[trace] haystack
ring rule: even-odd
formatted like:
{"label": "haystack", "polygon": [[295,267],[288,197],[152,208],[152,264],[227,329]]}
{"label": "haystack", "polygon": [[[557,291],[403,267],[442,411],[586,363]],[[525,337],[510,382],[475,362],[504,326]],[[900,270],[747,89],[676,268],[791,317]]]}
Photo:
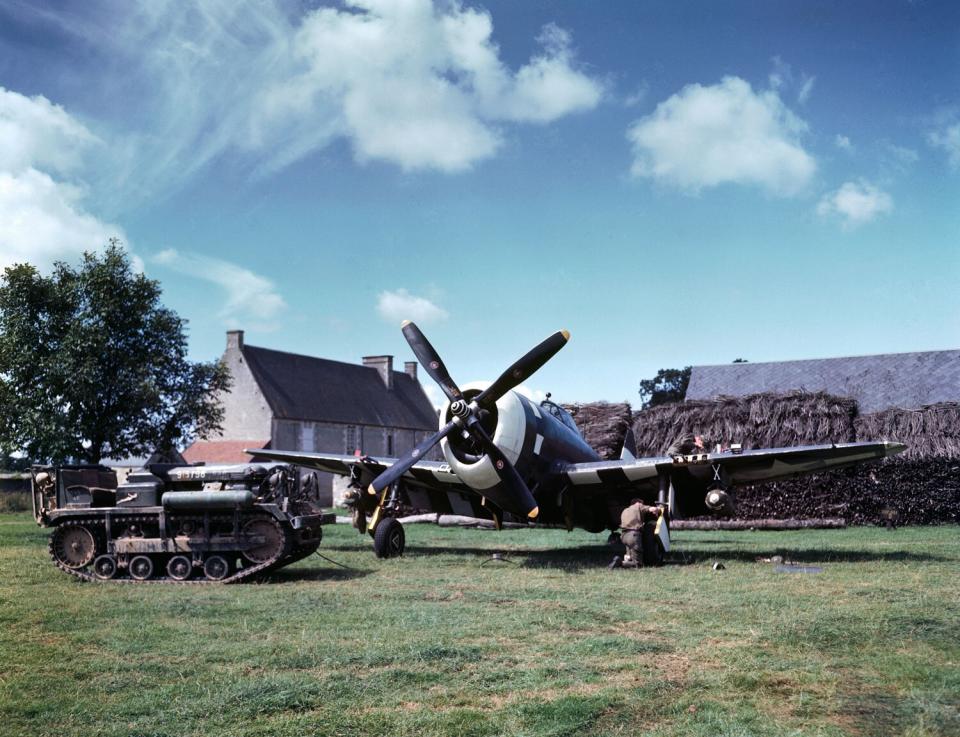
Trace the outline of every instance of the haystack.
{"label": "haystack", "polygon": [[857,417],[855,424],[857,440],[890,440],[906,443],[909,449],[898,457],[904,459],[960,459],[960,404],[950,402],[930,405],[914,410],[894,408]]}
{"label": "haystack", "polygon": [[607,460],[619,458],[626,432],[631,427],[632,413],[629,403],[594,402],[585,404],[564,405],[565,409],[571,414],[589,445],[594,448],[603,459]]}
{"label": "haystack", "polygon": [[856,436],[855,422],[857,411],[856,400],[822,393],[792,392],[785,394],[761,393],[741,398],[721,397],[714,400],[698,400],[658,406],[635,413],[633,426],[639,453],[643,455],[662,455],[676,438],[692,435],[702,436],[707,445],[741,443],[746,448],[777,447],[853,441]]}

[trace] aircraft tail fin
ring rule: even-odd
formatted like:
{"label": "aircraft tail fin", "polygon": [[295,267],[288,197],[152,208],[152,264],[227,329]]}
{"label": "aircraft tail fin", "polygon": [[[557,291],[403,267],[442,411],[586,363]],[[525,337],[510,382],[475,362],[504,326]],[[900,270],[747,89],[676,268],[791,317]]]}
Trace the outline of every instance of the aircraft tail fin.
{"label": "aircraft tail fin", "polygon": [[620,456],[620,459],[629,461],[637,459],[636,458],[637,451],[635,437],[632,428],[628,428],[627,432],[625,436]]}

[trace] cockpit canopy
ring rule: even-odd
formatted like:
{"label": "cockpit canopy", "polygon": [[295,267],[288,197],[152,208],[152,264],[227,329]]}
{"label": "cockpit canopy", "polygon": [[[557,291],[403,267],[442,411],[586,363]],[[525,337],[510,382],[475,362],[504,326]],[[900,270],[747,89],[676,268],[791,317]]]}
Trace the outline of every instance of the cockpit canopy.
{"label": "cockpit canopy", "polygon": [[545,409],[559,420],[570,429],[579,435],[581,435],[580,431],[571,415],[559,405],[549,400],[545,400],[540,403],[541,407]]}

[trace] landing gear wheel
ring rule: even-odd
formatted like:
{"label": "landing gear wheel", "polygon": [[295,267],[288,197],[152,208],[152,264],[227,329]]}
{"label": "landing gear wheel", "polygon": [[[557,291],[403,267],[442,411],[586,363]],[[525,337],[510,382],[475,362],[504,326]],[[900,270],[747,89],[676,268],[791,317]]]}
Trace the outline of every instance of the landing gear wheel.
{"label": "landing gear wheel", "polygon": [[94,559],[96,550],[95,540],[92,533],[86,527],[70,525],[57,528],[52,534],[52,550],[57,560],[66,567],[72,569],[80,569],[86,566]]}
{"label": "landing gear wheel", "polygon": [[664,561],[664,550],[662,542],[655,532],[656,526],[656,521],[649,521],[644,524],[641,533],[641,541],[643,560],[644,566],[658,567],[663,565]]}
{"label": "landing gear wheel", "polygon": [[405,534],[402,524],[395,518],[389,517],[384,519],[377,525],[374,536],[374,550],[377,558],[389,558],[402,556],[405,548]]}
{"label": "landing gear wheel", "polygon": [[173,557],[169,560],[166,568],[169,576],[174,580],[181,581],[188,579],[190,576],[193,568],[191,559],[186,556],[178,555]]}
{"label": "landing gear wheel", "polygon": [[203,568],[204,573],[207,578],[211,580],[218,581],[223,580],[229,574],[229,565],[226,559],[219,555],[212,555],[206,559]]}
{"label": "landing gear wheel", "polygon": [[260,564],[268,561],[278,556],[282,553],[285,541],[283,532],[274,521],[268,518],[258,518],[248,521],[243,527],[242,533],[246,535],[262,537],[263,541],[253,547],[243,551],[243,556],[249,561],[255,564]]}
{"label": "landing gear wheel", "polygon": [[105,580],[111,579],[116,575],[117,569],[117,561],[113,556],[104,554],[97,557],[93,563],[93,570],[94,574],[98,579]]}
{"label": "landing gear wheel", "polygon": [[149,579],[153,574],[154,568],[153,561],[148,557],[144,555],[139,555],[131,559],[128,568],[131,578],[140,581]]}

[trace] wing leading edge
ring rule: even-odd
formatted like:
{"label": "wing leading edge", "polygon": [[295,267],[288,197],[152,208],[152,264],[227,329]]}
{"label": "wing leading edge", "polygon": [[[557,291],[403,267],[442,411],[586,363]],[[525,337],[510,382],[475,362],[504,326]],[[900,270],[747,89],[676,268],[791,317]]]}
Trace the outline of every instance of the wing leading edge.
{"label": "wing leading edge", "polygon": [[[363,483],[368,484],[372,479],[397,462],[397,458],[330,454],[298,451],[247,449],[246,452],[254,456],[269,459],[348,477],[355,467],[359,469]],[[432,461],[419,461],[402,476],[408,485],[436,488],[468,490],[447,463]]]}
{"label": "wing leading edge", "polygon": [[667,456],[570,464],[563,465],[559,471],[571,485],[581,487],[623,487],[655,479],[659,473],[677,469],[687,469],[694,472],[703,467],[704,472],[719,466],[726,484],[743,485],[836,469],[897,454],[906,449],[904,444],[892,442],[859,442],[854,443],[747,450],[735,453],[730,451],[671,457]]}

